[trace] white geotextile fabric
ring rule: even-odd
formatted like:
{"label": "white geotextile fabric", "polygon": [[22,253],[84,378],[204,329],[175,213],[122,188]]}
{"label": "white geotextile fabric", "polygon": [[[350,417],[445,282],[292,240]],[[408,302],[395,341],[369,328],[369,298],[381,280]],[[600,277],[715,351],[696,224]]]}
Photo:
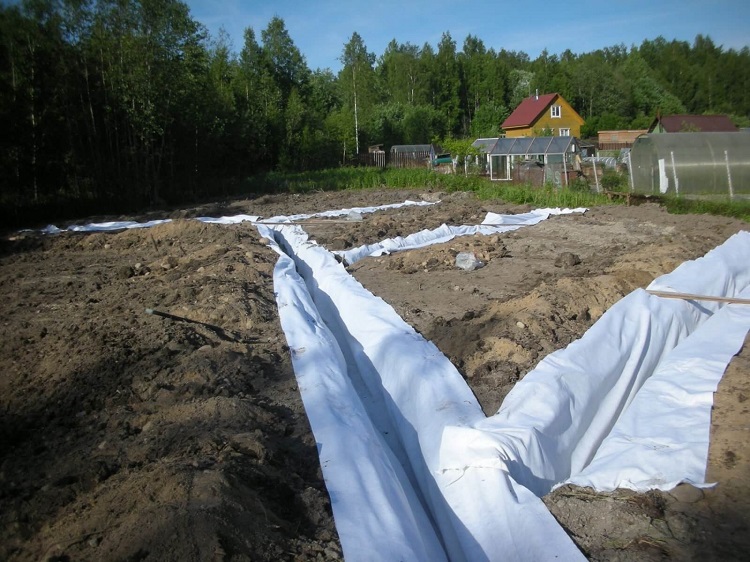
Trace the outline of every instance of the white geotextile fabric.
{"label": "white geotextile fabric", "polygon": [[388,204],[377,206],[356,207],[344,209],[332,210],[315,213],[305,214],[299,214],[275,217],[267,220],[270,222],[293,222],[317,217],[330,218],[350,215],[355,216],[359,214],[372,213],[381,210],[400,208],[408,206],[430,206],[439,203],[435,202],[420,201],[418,202],[407,200],[401,203]]}
{"label": "white geotextile fabric", "polygon": [[[694,408],[679,387],[661,384],[664,377],[689,365],[696,380],[691,391],[703,401],[712,400],[706,386],[715,385],[732,357],[741,346],[747,333],[746,310],[725,315],[724,319],[740,323],[731,327],[720,320],[704,325],[721,305],[715,302],[691,302],[654,296],[638,289],[614,305],[581,339],[550,355],[520,381],[506,397],[498,413],[470,427],[449,428],[444,435],[445,457],[443,468],[459,472],[469,467],[495,467],[508,471],[513,480],[539,495],[587,469],[583,477],[569,481],[609,491],[622,483],[642,492],[655,486],[647,483],[648,479],[664,485],[685,481],[701,483],[703,472],[693,470],[699,460],[679,467],[669,455],[649,455],[649,436],[666,443],[668,439],[681,439],[678,430],[689,418],[693,427],[702,427],[707,439],[694,438],[684,443],[684,458],[703,459],[704,472],[711,407]],[[750,287],[750,233],[742,232],[701,259],[683,264],[679,269],[654,281],[649,288],[718,296],[735,296]],[[620,417],[631,422],[623,426],[622,432],[634,431],[633,438],[643,438],[640,458],[634,447],[625,447],[631,435],[612,441],[593,467],[586,469]],[[649,392],[672,392],[660,395],[660,400],[638,397],[638,391],[655,372],[659,374]],[[628,474],[627,468],[647,466],[651,476],[645,477],[636,469]],[[670,412],[680,412],[681,417],[664,424]],[[629,413],[631,402],[638,406]]]}
{"label": "white geotextile fabric", "polygon": [[[68,231],[73,232],[108,232],[131,229],[150,228],[155,226],[172,222],[172,219],[160,219],[143,222],[129,221],[112,221],[97,223],[90,223],[83,225],[70,225],[65,229],[61,229],[52,224],[39,231],[44,234],[57,234]],[[257,222],[261,217],[241,214],[239,215],[219,217],[197,217],[195,220],[206,223],[219,224],[223,225],[236,224],[247,221],[252,222]]]}
{"label": "white geotextile fabric", "polygon": [[586,208],[566,209],[535,209],[528,213],[513,215],[501,215],[494,213],[488,213],[481,225],[469,225],[451,226],[444,224],[434,230],[425,230],[403,237],[397,237],[343,251],[333,252],[343,258],[347,264],[353,264],[365,257],[372,256],[378,256],[404,250],[419,248],[434,244],[447,242],[458,236],[462,236],[478,234],[488,235],[511,231],[522,227],[536,224],[554,215],[586,212]]}
{"label": "white geotextile fabric", "polygon": [[[414,560],[431,559],[424,549],[441,547],[450,560],[500,560],[583,559],[581,554],[545,508],[538,496],[586,468],[619,418],[625,420],[645,380],[680,361],[680,350],[699,351],[690,361],[702,365],[700,338],[708,348],[717,331],[707,321],[720,306],[659,298],[639,289],[615,305],[576,343],[547,357],[512,390],[495,416],[486,418],[468,387],[448,359],[399,318],[389,305],[368,293],[329,252],[309,241],[301,228],[261,229],[269,239],[276,238],[294,258],[317,309],[335,338],[347,365],[340,371],[324,370],[336,392],[326,398],[325,413],[309,408],[305,388],[322,388],[314,356],[294,351],[308,347],[304,340],[290,341],[296,369],[303,369],[312,382],[300,387],[319,447],[327,485],[332,486],[331,502],[347,560],[394,559]],[[750,235],[742,233],[701,259],[655,281],[652,288],[733,297],[750,283]],[[343,475],[350,470],[360,471],[370,462],[393,469],[395,481],[388,483],[356,480],[359,487],[337,484],[353,480]],[[379,443],[373,461],[363,455],[354,462],[346,450],[338,457],[325,454],[328,439],[351,444],[351,450],[361,450],[359,443]],[[723,329],[721,337],[729,339],[712,371],[722,371],[744,338],[747,328]],[[706,412],[683,407],[680,413],[692,420],[693,427],[709,427]],[[403,526],[388,486],[405,495]],[[370,415],[373,424],[362,423],[353,434],[347,430],[350,416]],[[654,420],[666,415],[652,399],[645,401]],[[357,522],[374,517],[379,525],[374,535]],[[673,476],[674,482],[701,480],[685,473]],[[336,419],[322,424],[328,434],[322,439],[320,417]],[[430,524],[420,529],[421,506]],[[282,324],[289,303],[279,301]],[[373,507],[385,510],[374,515],[365,512]],[[391,454],[379,448],[388,444]],[[676,464],[665,455],[661,461]],[[633,452],[624,453],[631,462]]]}
{"label": "white geotextile fabric", "polygon": [[[604,491],[625,488],[641,491],[652,489],[670,490],[683,481],[701,487],[710,485],[705,479],[709,445],[710,419],[714,393],[731,358],[739,351],[750,328],[750,306],[743,304],[724,304],[708,301],[678,301],[683,308],[701,308],[708,311],[717,311],[691,335],[680,342],[648,379],[596,453],[590,464],[567,481],[580,486],[588,486]],[[750,233],[743,232],[734,236],[723,245],[699,260],[685,263],[671,274],[660,277],[650,285],[649,289],[693,294],[737,296],[750,299]]]}
{"label": "white geotextile fabric", "polygon": [[[431,342],[425,340],[400,318],[390,306],[368,292],[324,249],[309,241],[301,229],[290,227],[271,229],[260,225],[260,232],[271,240],[278,233],[278,241],[294,256],[317,308],[341,346],[350,349],[350,369],[355,365],[367,396],[361,402],[372,400],[382,403],[382,408],[388,416],[388,432],[377,424],[373,429],[381,435],[394,433],[398,443],[396,457],[403,460],[405,473],[411,477],[415,492],[435,524],[406,541],[405,545],[420,544],[421,538],[435,533],[450,560],[546,559],[552,552],[567,560],[583,559],[579,551],[536,496],[513,482],[505,471],[496,468],[465,470],[458,474],[441,466],[443,433],[451,426],[469,427],[485,418],[473,394],[453,365]],[[410,536],[412,516],[407,517],[407,529],[370,534],[354,523],[347,524],[352,534],[345,536],[341,529],[342,513],[358,513],[372,508],[368,493],[362,496],[331,494],[333,511],[347,560],[384,559],[380,552],[394,547],[388,536]],[[326,482],[335,481],[329,471],[338,463],[347,464],[349,456],[340,458],[321,456]],[[336,388],[345,389],[329,401],[336,404],[350,404],[358,402],[350,393],[358,384],[347,388],[341,383]],[[349,433],[344,422],[340,428],[339,441],[376,440],[373,436],[360,432],[355,435]],[[309,372],[315,372],[315,356],[293,353],[296,368],[306,361],[312,362]],[[320,412],[308,410],[312,430],[320,442],[317,427],[327,422],[318,420]],[[399,514],[385,510],[376,519],[399,526]],[[427,559],[405,549],[398,559],[411,560]],[[287,337],[292,350],[309,346],[303,341],[293,341]],[[279,313],[283,319],[290,305],[280,301]],[[528,540],[529,532],[540,533],[544,540]],[[366,457],[359,457],[356,465],[370,462]],[[378,490],[383,483],[371,482]]]}
{"label": "white geotextile fabric", "polygon": [[[44,234],[57,234],[68,231],[75,232],[103,232],[129,229],[148,228],[162,224],[172,222],[172,219],[159,219],[145,222],[127,221],[113,221],[80,225],[72,225],[62,229],[54,225],[49,225],[39,231]],[[438,203],[422,201],[418,202],[408,200],[404,202],[379,206],[358,207],[347,209],[332,210],[316,213],[291,215],[266,219],[269,223],[278,222],[290,222],[319,217],[328,218],[348,215],[353,216],[366,213],[371,213],[381,210],[397,208],[408,206],[430,206]],[[257,222],[261,220],[260,216],[241,214],[236,215],[217,217],[196,217],[195,220],[206,223],[227,225],[245,222]]]}
{"label": "white geotextile fabric", "polygon": [[260,216],[241,214],[237,215],[229,216],[224,216],[216,218],[212,217],[198,217],[194,220],[210,224],[219,224],[223,225],[238,224],[244,222],[256,222],[260,220]]}
{"label": "white geotextile fabric", "polygon": [[[279,299],[279,312],[292,354],[295,368],[311,374],[312,382],[299,386],[313,431],[321,449],[321,466],[331,498],[332,508],[346,560],[430,560],[414,549],[428,537],[435,536],[430,548],[440,545],[440,559],[446,559],[444,531],[410,525],[412,509],[406,510],[405,526],[401,520],[401,511],[381,508],[388,505],[389,487],[409,484],[427,512],[432,510],[438,492],[434,484],[425,488],[409,480],[398,484],[373,480],[361,482],[362,493],[355,489],[344,489],[339,482],[342,472],[363,470],[363,466],[381,464],[383,455],[351,454],[362,448],[360,442],[371,443],[390,438],[402,444],[401,449],[407,457],[399,459],[404,474],[411,474],[414,481],[430,482],[430,471],[423,460],[419,435],[429,439],[428,448],[438,447],[440,428],[446,418],[479,416],[481,411],[473,396],[453,367],[434,346],[422,338],[383,301],[371,295],[326,250],[307,240],[306,234],[298,227],[258,227],[261,234],[273,240],[280,233],[279,241],[294,258],[306,281],[311,297],[341,347],[348,346],[352,362],[339,372],[326,369],[319,375],[316,356],[293,351],[312,345],[308,339],[292,339],[301,331],[287,332],[289,304]],[[406,400],[414,405],[432,403],[429,385],[409,384],[413,376],[432,379],[438,389],[451,385],[452,396],[434,416],[421,416],[427,427],[408,429],[411,416],[399,411],[394,402]],[[354,417],[367,414],[368,401],[376,402],[388,420],[386,428],[360,425],[356,431],[348,431]],[[321,375],[334,379],[324,389],[331,392],[323,409],[308,409],[307,388],[322,389]],[[403,387],[386,389],[378,370],[392,358],[397,362],[386,369],[395,384],[401,379]],[[342,445],[337,456],[325,452],[330,438]],[[376,521],[381,526],[373,534],[360,521]],[[349,371],[354,370],[362,374],[362,384],[351,381]],[[284,279],[274,274],[275,289],[281,295]],[[333,405],[337,420],[328,426],[329,405]],[[450,515],[441,508],[437,513],[445,519]],[[343,482],[357,480],[351,476],[343,476]],[[376,473],[378,468],[366,468],[367,473]],[[404,368],[409,376],[398,376]],[[331,432],[328,440],[321,431]],[[450,532],[451,523],[443,521]],[[363,395],[359,399],[355,387]]]}
{"label": "white geotextile fabric", "polygon": [[[322,470],[333,508],[338,533],[347,559],[372,560],[446,560],[443,548],[430,520],[401,463],[396,459],[381,430],[375,427],[347,372],[348,368],[337,342],[323,321],[292,261],[275,246],[281,255],[273,272],[281,323],[289,343],[298,386],[316,438]],[[273,233],[265,227],[260,227],[261,233],[272,239]]]}
{"label": "white geotextile fabric", "polygon": [[171,222],[171,219],[160,219],[145,222],[127,221],[112,221],[97,223],[91,223],[84,225],[71,225],[66,229],[60,229],[53,225],[47,226],[42,232],[48,234],[55,234],[66,231],[77,232],[104,232],[131,229],[147,228]]}

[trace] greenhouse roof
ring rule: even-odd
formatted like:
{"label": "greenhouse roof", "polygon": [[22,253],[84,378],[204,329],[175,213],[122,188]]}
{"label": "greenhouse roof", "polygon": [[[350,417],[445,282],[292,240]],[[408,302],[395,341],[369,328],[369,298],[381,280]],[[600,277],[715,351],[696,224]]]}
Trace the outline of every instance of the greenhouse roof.
{"label": "greenhouse roof", "polygon": [[750,149],[750,135],[739,132],[686,132],[684,133],[660,134],[650,134],[642,135],[634,142],[634,150],[637,145],[639,150],[646,146],[654,146],[653,150],[662,156],[675,150],[698,149],[703,156],[699,160],[713,159],[715,154],[719,154],[723,159],[723,149],[739,149],[746,155]]}
{"label": "greenhouse roof", "polygon": [[432,144],[417,144],[415,145],[395,145],[391,146],[390,151],[394,153],[405,153],[426,152],[428,153],[435,149]]}
{"label": "greenhouse roof", "polygon": [[517,138],[499,138],[496,142],[487,152],[494,155],[538,155],[561,154],[578,151],[577,145],[577,141],[575,137],[519,137]]}
{"label": "greenhouse roof", "polygon": [[499,137],[492,138],[480,138],[474,141],[472,144],[473,147],[478,148],[484,153],[489,153],[492,148],[497,142],[499,139]]}

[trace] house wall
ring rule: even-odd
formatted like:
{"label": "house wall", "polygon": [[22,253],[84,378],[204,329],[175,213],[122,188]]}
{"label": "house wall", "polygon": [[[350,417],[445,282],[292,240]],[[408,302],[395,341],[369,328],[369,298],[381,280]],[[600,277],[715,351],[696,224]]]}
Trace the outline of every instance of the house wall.
{"label": "house wall", "polygon": [[528,127],[522,128],[513,128],[505,129],[506,133],[505,134],[506,138],[528,137],[533,136],[532,128]]}
{"label": "house wall", "polygon": [[[559,132],[561,128],[565,128],[570,129],[570,136],[580,138],[580,130],[583,120],[568,103],[566,100],[558,96],[556,100],[548,107],[530,127],[523,127],[506,129],[506,137],[512,138],[519,137],[524,137],[539,136],[542,131],[548,128],[553,130],[554,136],[560,136]],[[561,106],[561,115],[558,119],[551,116],[551,107],[555,105]]]}
{"label": "house wall", "polygon": [[[553,130],[555,136],[560,136],[558,131],[562,128],[566,128],[570,129],[570,136],[580,138],[580,128],[584,121],[562,97],[558,97],[545,111],[533,125],[533,130],[540,131],[548,128]],[[561,106],[561,113],[559,118],[555,118],[551,117],[551,107],[555,105]]]}
{"label": "house wall", "polygon": [[642,130],[620,130],[598,131],[598,141],[597,145],[599,150],[618,150],[624,148],[631,148],[636,138],[642,134],[646,134],[648,130],[644,129]]}
{"label": "house wall", "polygon": [[631,145],[640,134],[645,134],[649,131],[646,129],[641,129],[639,130],[620,130],[598,131],[598,141],[600,144],[605,143],[627,143]]}

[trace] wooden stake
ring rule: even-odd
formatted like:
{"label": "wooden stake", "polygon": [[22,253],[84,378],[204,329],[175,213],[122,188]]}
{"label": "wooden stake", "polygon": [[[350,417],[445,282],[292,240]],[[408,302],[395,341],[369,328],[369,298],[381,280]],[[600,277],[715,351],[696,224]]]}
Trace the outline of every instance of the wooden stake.
{"label": "wooden stake", "polygon": [[655,296],[666,298],[671,298],[687,300],[697,300],[729,303],[742,304],[750,304],[750,299],[733,297],[723,297],[706,295],[702,295],[674,292],[652,290],[647,290],[647,292]]}

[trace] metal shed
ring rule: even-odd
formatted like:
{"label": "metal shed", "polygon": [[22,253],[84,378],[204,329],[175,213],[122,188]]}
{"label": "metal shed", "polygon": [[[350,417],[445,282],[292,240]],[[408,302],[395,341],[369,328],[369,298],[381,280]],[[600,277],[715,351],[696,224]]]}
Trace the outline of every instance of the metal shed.
{"label": "metal shed", "polygon": [[[478,143],[489,139],[480,139],[473,144],[487,153],[489,158],[489,174],[491,180],[507,181],[514,180],[518,181],[551,182],[557,185],[567,185],[571,174],[577,175],[580,170],[580,147],[575,137],[534,137],[500,138],[487,150],[488,142]],[[532,173],[535,164],[539,173]],[[541,179],[535,181],[537,174]]]}
{"label": "metal shed", "polygon": [[631,187],[633,191],[650,194],[698,195],[727,195],[732,198],[737,195],[750,196],[750,134],[738,132],[710,132],[698,133],[647,134],[637,138],[630,153]]}

